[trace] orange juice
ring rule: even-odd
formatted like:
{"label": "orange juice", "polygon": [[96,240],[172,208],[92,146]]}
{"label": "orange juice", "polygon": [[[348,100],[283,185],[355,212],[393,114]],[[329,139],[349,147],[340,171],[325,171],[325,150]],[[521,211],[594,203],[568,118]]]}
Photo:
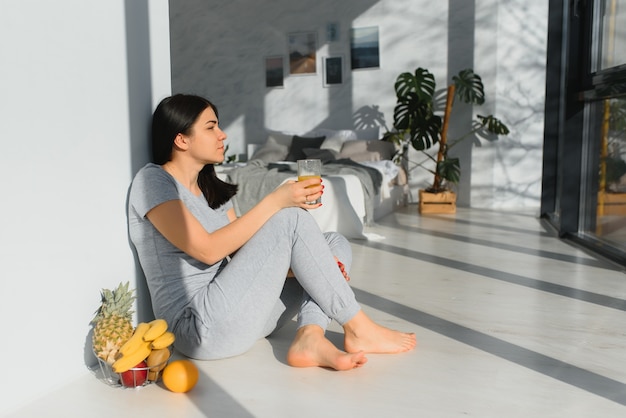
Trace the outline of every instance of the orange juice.
{"label": "orange juice", "polygon": [[[314,178],[321,179],[321,176],[319,175],[300,175],[302,176],[298,176],[298,181],[302,181]],[[314,186],[310,186],[308,187],[312,187]]]}
{"label": "orange juice", "polygon": [[[321,179],[321,176],[319,175],[299,175],[298,177],[298,181],[302,181],[315,178],[317,179]],[[316,200],[316,201],[310,203],[321,203],[321,197]],[[314,187],[316,186],[314,185],[312,186],[307,186],[307,188]]]}
{"label": "orange juice", "polygon": [[[321,160],[317,159],[304,159],[302,160],[297,160],[298,170],[298,181],[304,181],[310,179],[321,179],[321,169],[322,167]],[[317,204],[321,203],[321,197],[314,202],[304,202],[307,204]],[[315,187],[313,186],[307,186],[310,187]]]}

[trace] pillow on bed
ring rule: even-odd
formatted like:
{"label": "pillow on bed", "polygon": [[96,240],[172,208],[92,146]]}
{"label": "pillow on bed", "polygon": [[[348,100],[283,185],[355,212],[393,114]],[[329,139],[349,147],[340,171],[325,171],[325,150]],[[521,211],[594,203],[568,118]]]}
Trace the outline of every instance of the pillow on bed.
{"label": "pillow on bed", "polygon": [[336,152],[330,149],[304,148],[303,151],[307,159],[320,159],[322,163],[325,163],[336,160],[339,154]]}
{"label": "pillow on bed", "polygon": [[293,137],[297,134],[295,133],[276,131],[268,130],[268,137],[266,142],[270,142],[280,144],[285,146],[289,148],[292,142]]}
{"label": "pillow on bed", "polygon": [[305,153],[302,151],[306,148],[312,148],[319,149],[321,145],[325,138],[324,136],[316,137],[301,137],[294,134],[289,151],[285,159],[287,161],[296,161],[299,159],[305,159],[306,157]]}
{"label": "pillow on bed", "polygon": [[391,160],[395,152],[395,146],[390,142],[378,140],[351,140],[344,143],[341,150],[340,158],[349,158],[357,162],[370,161]]}
{"label": "pillow on bed", "polygon": [[358,138],[356,132],[352,130],[337,130],[323,129],[319,129],[315,131],[316,135],[309,135],[312,136],[325,136],[326,138],[320,147],[322,149],[329,149],[334,151],[338,154],[341,150],[343,143],[349,140],[355,140]]}
{"label": "pillow on bed", "polygon": [[277,143],[270,139],[266,143],[253,154],[250,160],[261,160],[267,163],[279,161],[284,161],[288,153],[288,146],[281,144]]}

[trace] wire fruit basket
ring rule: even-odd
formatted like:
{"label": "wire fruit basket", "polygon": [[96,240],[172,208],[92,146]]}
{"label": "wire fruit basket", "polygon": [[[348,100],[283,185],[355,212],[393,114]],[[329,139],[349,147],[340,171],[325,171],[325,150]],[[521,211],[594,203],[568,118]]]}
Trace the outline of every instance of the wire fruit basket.
{"label": "wire fruit basket", "polygon": [[141,367],[135,367],[123,373],[115,373],[112,368],[112,366],[102,359],[97,358],[101,375],[101,379],[107,384],[114,387],[133,388],[138,388],[157,382],[160,378],[162,372],[169,360],[168,359],[158,365]]}

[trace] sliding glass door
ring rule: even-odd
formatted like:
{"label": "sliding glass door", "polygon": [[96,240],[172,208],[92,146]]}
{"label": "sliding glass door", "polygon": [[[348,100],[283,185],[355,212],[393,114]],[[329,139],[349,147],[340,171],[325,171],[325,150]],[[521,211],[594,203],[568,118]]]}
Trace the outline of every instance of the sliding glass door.
{"label": "sliding glass door", "polygon": [[586,163],[590,166],[589,170],[597,170],[597,173],[590,173],[587,182],[589,186],[583,189],[584,201],[582,207],[584,216],[581,228],[584,235],[600,240],[611,246],[618,248],[622,251],[626,251],[626,98],[611,98],[590,104],[592,118],[589,123],[589,127],[592,131],[589,136],[590,160]]}
{"label": "sliding glass door", "polygon": [[626,265],[626,0],[563,0],[551,2],[548,56],[548,83],[546,91],[546,130],[544,156],[544,190],[542,198],[542,212],[555,226],[562,236],[572,238]]}

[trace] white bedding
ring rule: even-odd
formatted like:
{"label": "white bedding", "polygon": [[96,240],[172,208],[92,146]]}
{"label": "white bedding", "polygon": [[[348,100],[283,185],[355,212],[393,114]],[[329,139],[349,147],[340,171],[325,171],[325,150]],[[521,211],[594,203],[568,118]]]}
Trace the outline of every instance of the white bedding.
{"label": "white bedding", "polygon": [[[365,209],[363,188],[357,176],[346,174],[342,175],[323,176],[324,192],[322,199],[322,206],[309,211],[320,227],[323,232],[332,231],[336,231],[348,238],[361,239],[365,239],[364,230]],[[295,180],[296,176],[291,179]]]}
{"label": "white bedding", "polygon": [[[360,239],[373,238],[364,232],[367,221],[371,223],[394,210],[403,199],[406,186],[393,186],[391,181],[398,178],[399,168],[391,161],[396,151],[392,143],[378,140],[381,132],[377,128],[364,131],[319,129],[301,135],[296,133],[270,130],[264,145],[259,145],[251,156],[248,164],[237,163],[229,167],[242,169],[230,170],[228,165],[215,167],[219,177],[225,180],[240,184],[240,192],[234,202],[237,215],[249,209],[256,201],[273,189],[274,185],[284,180],[256,171],[258,165],[280,164],[289,167],[285,177],[295,178],[295,161],[285,161],[301,152],[307,158],[318,158],[329,161],[346,159],[375,169],[382,174],[382,183],[379,188],[367,180],[363,170],[352,171],[349,167],[328,169],[323,177],[325,186],[322,206],[310,212],[323,231],[338,231],[348,238]],[[322,136],[324,141],[317,145],[311,145]],[[232,171],[229,178],[228,171]]]}
{"label": "white bedding", "polygon": [[[322,207],[310,211],[323,232],[330,231],[337,231],[347,238],[358,239],[380,239],[385,237],[371,233],[365,232],[365,225],[366,213],[364,195],[359,178],[353,175],[343,174],[323,177],[325,187],[322,202]],[[383,175],[383,184],[378,195],[374,199],[374,220],[377,220],[393,211],[403,201],[403,186],[390,186],[391,182],[389,176]]]}
{"label": "white bedding", "polygon": [[[367,223],[371,224],[392,211],[403,201],[406,190],[406,177],[392,161],[398,150],[392,143],[380,140],[382,134],[377,126],[363,130],[346,129],[338,130],[318,128],[312,131],[298,133],[271,129],[267,131],[267,136],[263,145],[259,142],[249,157],[249,164],[276,164],[288,166],[293,175],[289,174],[275,182],[276,178],[252,168],[231,171],[231,181],[243,185],[235,201],[235,210],[241,212],[248,210],[255,201],[271,191],[275,184],[285,181],[286,176],[295,178],[295,160],[302,158],[317,158],[326,163],[338,161],[338,166],[328,168],[323,176],[326,185],[322,207],[310,211],[323,231],[337,231],[349,238],[372,239],[374,235],[364,232]],[[382,182],[378,188],[379,178],[368,182],[372,167],[382,174]],[[368,170],[359,170],[353,167],[357,163],[367,166]],[[341,161],[350,159],[350,163]]]}

